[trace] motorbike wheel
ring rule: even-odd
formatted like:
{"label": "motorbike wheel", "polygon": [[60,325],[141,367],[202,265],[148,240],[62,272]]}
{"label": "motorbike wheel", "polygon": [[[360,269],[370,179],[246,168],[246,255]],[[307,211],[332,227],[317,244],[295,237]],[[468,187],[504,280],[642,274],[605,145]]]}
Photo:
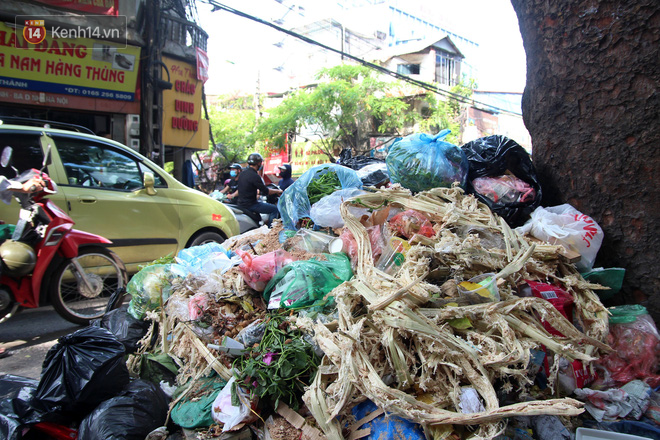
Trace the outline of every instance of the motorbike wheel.
{"label": "motorbike wheel", "polygon": [[[76,260],[82,268],[89,285],[85,283],[73,260],[67,259],[54,271],[51,281],[50,300],[55,310],[65,319],[75,324],[88,325],[90,321],[102,317],[105,312],[109,302],[116,291],[126,286],[128,278],[125,266],[115,253],[103,247],[88,247],[81,249]],[[116,301],[116,306],[120,306],[122,301]]]}

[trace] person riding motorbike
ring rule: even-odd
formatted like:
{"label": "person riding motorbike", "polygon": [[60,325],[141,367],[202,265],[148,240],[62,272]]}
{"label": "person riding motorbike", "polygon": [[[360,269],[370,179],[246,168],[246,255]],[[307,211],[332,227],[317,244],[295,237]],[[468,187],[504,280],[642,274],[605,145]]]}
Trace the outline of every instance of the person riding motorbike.
{"label": "person riding motorbike", "polygon": [[239,206],[254,212],[268,214],[267,226],[270,227],[272,221],[279,213],[277,206],[269,203],[259,202],[257,193],[259,192],[263,195],[278,195],[282,193],[282,190],[267,187],[258,172],[263,169],[263,157],[257,153],[253,153],[248,156],[247,164],[249,165],[247,169],[238,176],[238,192],[237,203]]}
{"label": "person riding motorbike", "polygon": [[278,167],[279,171],[279,175],[281,179],[278,184],[279,188],[283,191],[294,183],[294,181],[292,178],[292,166],[289,164],[283,164]]}
{"label": "person riding motorbike", "polygon": [[230,175],[229,184],[226,184],[224,188],[219,192],[223,194],[227,194],[227,197],[230,201],[235,198],[238,194],[238,178],[242,171],[242,168],[240,164],[234,163],[229,167],[230,171]]}

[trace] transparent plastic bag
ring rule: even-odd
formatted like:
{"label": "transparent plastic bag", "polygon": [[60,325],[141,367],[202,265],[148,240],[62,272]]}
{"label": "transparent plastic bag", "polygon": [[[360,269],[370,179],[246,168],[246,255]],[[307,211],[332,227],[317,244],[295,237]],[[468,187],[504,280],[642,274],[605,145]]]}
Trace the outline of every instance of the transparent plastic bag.
{"label": "transparent plastic bag", "polygon": [[291,241],[294,248],[312,253],[328,253],[329,245],[338,237],[326,233],[305,228],[301,228],[296,233]]}
{"label": "transparent plastic bag", "polygon": [[134,275],[129,282],[126,289],[131,296],[128,309],[128,313],[135,318],[139,320],[143,319],[147,311],[155,310],[161,307],[169,297],[171,292],[171,274],[169,271],[169,265],[155,264],[144,268]]}
{"label": "transparent plastic bag", "polygon": [[[373,262],[378,261],[387,242],[386,234],[383,233],[383,225],[375,225],[366,228],[371,247]],[[358,245],[350,229],[345,228],[339,237],[343,243],[342,251],[348,255],[354,268],[357,263],[357,259]]]}
{"label": "transparent plastic bag", "polygon": [[427,134],[413,134],[405,137],[396,142],[390,147],[386,161],[388,172],[393,183],[399,183],[404,187],[414,192],[419,192],[438,187],[451,187],[454,182],[458,182],[461,187],[465,187],[468,170],[468,161],[464,152],[458,146],[442,141],[450,132],[450,130],[444,130],[434,136]]}
{"label": "transparent plastic bag", "polygon": [[403,236],[408,239],[412,238],[416,234],[422,235],[428,237],[434,237],[436,233],[429,218],[421,212],[413,210],[407,210],[395,215],[389,222],[389,227]]}
{"label": "transparent plastic bag", "polygon": [[243,261],[239,266],[245,281],[250,287],[257,291],[262,292],[268,283],[279,270],[288,264],[294,261],[292,256],[287,252],[281,249],[276,250],[259,256],[253,256],[246,252],[238,250],[237,252]]}
{"label": "transparent plastic bag", "polygon": [[522,180],[510,175],[504,175],[495,177],[480,177],[473,180],[472,185],[478,193],[486,197],[494,203],[510,204],[513,203],[525,203],[532,202],[536,196],[536,190],[530,185]]}
{"label": "transparent plastic bag", "polygon": [[[344,201],[363,194],[367,194],[367,192],[358,188],[349,188],[336,191],[332,194],[324,197],[318,202],[311,206],[310,217],[314,222],[314,224],[323,227],[339,228],[344,226],[344,221],[341,216],[340,207]],[[348,207],[357,218],[369,213],[367,209],[362,209],[354,207]]]}
{"label": "transparent plastic bag", "polygon": [[285,229],[297,229],[299,220],[310,216],[311,208],[311,204],[308,196],[307,189],[311,181],[329,172],[335,172],[340,182],[341,189],[352,188],[362,188],[362,182],[355,171],[349,168],[339,165],[330,163],[314,166],[300,176],[280,197],[278,203],[278,207],[282,220]]}

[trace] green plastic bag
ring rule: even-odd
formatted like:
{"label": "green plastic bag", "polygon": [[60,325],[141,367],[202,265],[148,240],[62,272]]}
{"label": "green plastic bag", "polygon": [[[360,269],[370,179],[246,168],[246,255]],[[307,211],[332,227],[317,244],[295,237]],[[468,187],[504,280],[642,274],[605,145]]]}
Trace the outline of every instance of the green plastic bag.
{"label": "green plastic bag", "polygon": [[171,415],[172,421],[177,425],[185,429],[206,428],[216,423],[212,417],[212,406],[217,396],[225,386],[227,382],[221,379],[217,375],[213,377],[200,379],[193,385],[194,389],[189,392],[186,397],[177,403],[172,410]]}
{"label": "green plastic bag", "polygon": [[[312,260],[294,261],[283,268],[273,277],[264,290],[264,296],[269,308],[282,308],[292,309],[312,307],[325,304],[324,296],[342,283],[349,280],[353,275],[349,258],[342,253],[323,254],[327,260],[323,261]],[[333,299],[328,299],[327,303],[333,303]]]}
{"label": "green plastic bag", "polygon": [[133,276],[126,287],[128,293],[132,295],[127,311],[130,315],[139,320],[143,319],[147,311],[151,311],[160,308],[170,295],[171,287],[170,277],[172,276],[169,270],[170,264],[154,264],[144,268]]}
{"label": "green plastic bag", "polygon": [[0,242],[11,238],[15,229],[15,225],[11,224],[3,224],[1,225],[0,226]]}

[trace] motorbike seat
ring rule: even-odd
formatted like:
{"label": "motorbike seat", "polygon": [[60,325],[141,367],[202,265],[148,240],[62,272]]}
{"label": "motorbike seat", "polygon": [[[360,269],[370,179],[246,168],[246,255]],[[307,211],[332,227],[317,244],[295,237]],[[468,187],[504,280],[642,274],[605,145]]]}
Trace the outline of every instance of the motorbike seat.
{"label": "motorbike seat", "polygon": [[233,210],[239,211],[243,213],[252,219],[257,225],[260,224],[261,220],[262,220],[260,214],[243,207],[236,204],[227,204],[230,205]]}

